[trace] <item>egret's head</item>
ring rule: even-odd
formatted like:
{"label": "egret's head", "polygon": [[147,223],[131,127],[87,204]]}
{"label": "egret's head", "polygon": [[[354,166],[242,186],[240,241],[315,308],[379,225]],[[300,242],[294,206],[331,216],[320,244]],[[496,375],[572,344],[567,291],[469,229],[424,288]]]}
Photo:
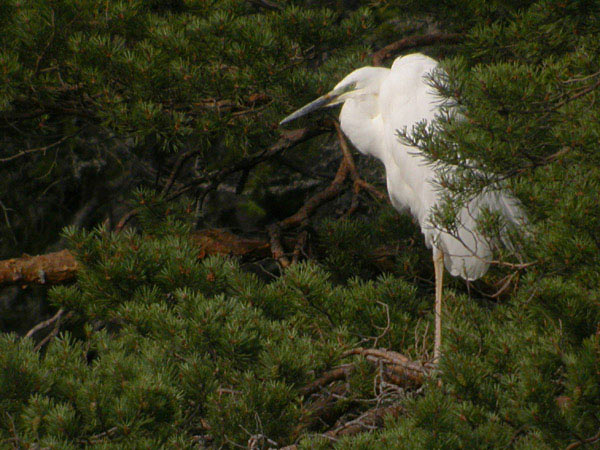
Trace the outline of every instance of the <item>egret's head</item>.
{"label": "egret's head", "polygon": [[335,86],[333,90],[304,106],[290,115],[283,119],[279,124],[282,125],[319,109],[338,105],[343,103],[350,98],[355,98],[364,95],[370,95],[377,94],[382,80],[388,74],[389,69],[374,67],[364,67],[356,70],[348,75]]}

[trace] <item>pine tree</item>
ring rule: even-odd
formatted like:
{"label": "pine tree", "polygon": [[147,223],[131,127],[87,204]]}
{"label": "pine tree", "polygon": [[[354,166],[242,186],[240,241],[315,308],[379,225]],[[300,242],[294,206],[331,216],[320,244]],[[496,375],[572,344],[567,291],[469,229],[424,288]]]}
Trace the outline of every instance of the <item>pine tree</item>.
{"label": "pine tree", "polygon": [[[600,441],[600,308],[598,115],[600,4],[594,1],[468,2],[335,2],[233,1],[45,2],[11,1],[0,7],[3,139],[0,163],[4,215],[2,251],[44,251],[66,224],[61,238],[78,260],[77,282],[50,288],[47,301],[58,311],[49,327],[33,329],[29,338],[3,332],[0,338],[0,440],[2,446],[56,448],[98,447],[301,448],[591,448]],[[404,36],[437,35],[423,51],[442,59],[445,73],[432,79],[448,107],[458,111],[398,135],[418,146],[434,162],[458,165],[458,176],[444,178],[449,200],[435,215],[440,226],[452,225],[454,208],[473,194],[499,183],[514,191],[529,214],[528,231],[515,236],[516,251],[504,250],[487,277],[470,287],[455,279],[447,282],[443,360],[438,374],[432,375],[419,363],[431,355],[433,318],[430,256],[415,225],[388,206],[323,175],[321,182],[279,198],[272,194],[286,176],[298,181],[338,165],[337,149],[328,142],[329,124],[306,125],[304,134],[280,136],[275,125],[285,114],[322,93],[353,68],[368,64],[371,53]],[[260,231],[271,222],[269,242],[289,249],[289,268],[222,257],[200,258],[193,229],[219,222],[227,207],[216,194],[220,185],[231,187]],[[284,220],[325,189],[337,201],[299,221]],[[358,172],[378,187],[377,170],[361,159]],[[497,232],[497,219],[490,214],[480,225],[489,233]],[[135,225],[125,229],[118,219],[130,211]],[[312,257],[296,263],[303,251]],[[286,150],[298,144],[298,155]]]}

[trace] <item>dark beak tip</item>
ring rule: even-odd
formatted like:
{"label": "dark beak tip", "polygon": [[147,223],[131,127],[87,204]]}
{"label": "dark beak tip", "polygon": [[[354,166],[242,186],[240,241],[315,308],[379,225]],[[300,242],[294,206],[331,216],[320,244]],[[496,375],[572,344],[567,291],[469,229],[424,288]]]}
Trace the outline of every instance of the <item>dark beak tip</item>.
{"label": "dark beak tip", "polygon": [[304,116],[314,111],[323,107],[326,107],[328,103],[332,101],[336,97],[332,97],[331,92],[309,103],[285,118],[279,123],[280,126]]}

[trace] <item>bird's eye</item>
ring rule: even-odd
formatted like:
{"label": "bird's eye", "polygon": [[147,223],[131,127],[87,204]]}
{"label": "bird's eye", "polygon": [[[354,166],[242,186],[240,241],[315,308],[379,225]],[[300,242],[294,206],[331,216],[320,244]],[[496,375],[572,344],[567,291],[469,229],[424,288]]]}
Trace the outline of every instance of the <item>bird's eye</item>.
{"label": "bird's eye", "polygon": [[335,91],[340,95],[341,95],[351,91],[355,90],[357,83],[355,82],[351,82],[347,84],[343,86],[342,86],[338,89]]}
{"label": "bird's eye", "polygon": [[355,90],[357,86],[357,83],[355,82],[351,82],[353,83],[350,83],[343,88],[343,92],[349,92]]}

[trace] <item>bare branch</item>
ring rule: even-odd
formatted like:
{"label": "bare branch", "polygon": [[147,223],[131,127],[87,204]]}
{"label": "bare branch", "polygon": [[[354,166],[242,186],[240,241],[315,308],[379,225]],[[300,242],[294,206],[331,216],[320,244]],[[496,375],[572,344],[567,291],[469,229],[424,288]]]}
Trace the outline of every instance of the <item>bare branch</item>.
{"label": "bare branch", "polygon": [[53,324],[55,322],[60,319],[64,312],[64,309],[61,308],[53,317],[49,319],[39,323],[30,330],[29,330],[25,336],[26,337],[32,337],[35,333],[48,326]]}
{"label": "bare branch", "polygon": [[61,283],[73,279],[78,268],[78,264],[73,255],[67,249],[62,251],[36,256],[27,256],[0,261],[0,285],[25,284],[52,284]]}
{"label": "bare branch", "polygon": [[426,46],[438,43],[456,43],[464,38],[464,34],[435,32],[430,34],[422,35],[415,35],[407,37],[392,43],[375,52],[372,56],[373,66],[381,66],[384,60],[399,53],[404,50],[420,46]]}
{"label": "bare branch", "polygon": [[402,405],[396,403],[388,406],[374,408],[367,411],[355,419],[345,423],[334,429],[325,433],[325,436],[333,438],[344,436],[353,435],[362,432],[371,430],[382,427],[385,417],[388,416],[396,417],[405,411]]}
{"label": "bare branch", "polygon": [[364,356],[369,361],[375,363],[383,363],[389,366],[391,372],[402,379],[415,385],[421,385],[428,371],[422,364],[412,361],[405,356],[393,351],[384,349],[368,349],[359,347],[347,351],[343,356],[356,355]]}
{"label": "bare branch", "polygon": [[167,200],[173,199],[187,192],[197,186],[209,182],[215,186],[228,176],[241,171],[248,170],[265,161],[283,152],[312,138],[331,131],[331,128],[325,127],[319,127],[317,128],[306,128],[287,131],[283,132],[281,137],[274,145],[255,154],[242,159],[230,166],[198,178],[184,186],[169,196]]}
{"label": "bare branch", "polygon": [[0,163],[8,162],[29,154],[39,152],[44,152],[48,150],[61,144],[67,140],[75,136],[77,133],[73,134],[66,135],[62,137],[62,138],[55,142],[46,146],[34,148],[23,150],[20,152],[11,156],[4,158],[0,158]]}
{"label": "bare branch", "polygon": [[349,375],[354,369],[354,366],[351,364],[345,364],[338,367],[331,370],[332,371],[327,372],[317,379],[300,390],[300,394],[307,397],[317,392],[324,387],[333,382],[342,380],[346,379]]}

